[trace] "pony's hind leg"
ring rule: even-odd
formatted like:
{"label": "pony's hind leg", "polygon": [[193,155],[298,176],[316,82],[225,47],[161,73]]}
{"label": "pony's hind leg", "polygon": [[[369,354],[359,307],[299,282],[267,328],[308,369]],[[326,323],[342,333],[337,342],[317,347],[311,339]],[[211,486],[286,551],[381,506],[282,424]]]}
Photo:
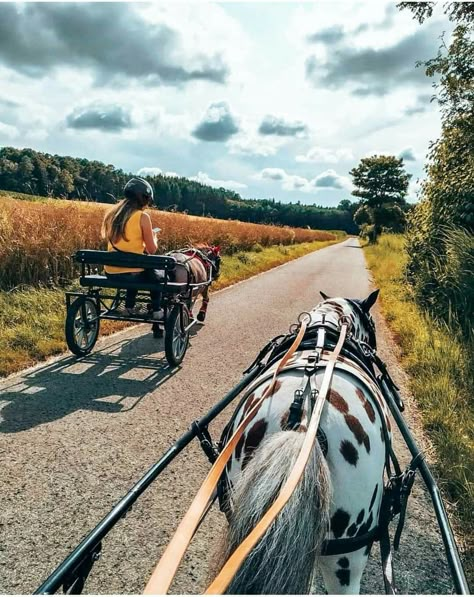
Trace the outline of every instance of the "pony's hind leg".
{"label": "pony's hind leg", "polygon": [[323,556],[319,559],[318,564],[323,577],[324,583],[328,594],[348,594],[355,595],[359,594],[362,575],[368,560],[368,555],[366,547],[354,552],[333,556]]}

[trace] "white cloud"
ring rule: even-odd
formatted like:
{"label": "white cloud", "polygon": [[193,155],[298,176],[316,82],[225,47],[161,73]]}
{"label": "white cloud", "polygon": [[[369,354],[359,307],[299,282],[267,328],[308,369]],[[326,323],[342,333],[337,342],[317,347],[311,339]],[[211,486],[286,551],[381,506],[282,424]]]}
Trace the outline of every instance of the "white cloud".
{"label": "white cloud", "polygon": [[157,167],[144,167],[137,171],[137,175],[140,176],[144,177],[151,176],[149,177],[157,176],[163,173],[161,169]]}
{"label": "white cloud", "polygon": [[16,127],[2,122],[0,122],[0,139],[3,137],[7,139],[14,139],[18,137],[20,133],[20,132]]}
{"label": "white cloud", "polygon": [[328,168],[328,170],[320,174],[311,181],[311,183],[314,187],[323,189],[341,189],[345,188],[350,189],[352,186],[350,180],[346,177],[338,175],[334,170]]}
{"label": "white cloud", "polygon": [[189,179],[199,182],[203,184],[218,188],[222,187],[238,191],[241,189],[247,188],[246,184],[231,180],[219,180],[213,179],[206,173],[201,171],[195,176],[189,177]]}
{"label": "white cloud", "polygon": [[281,188],[285,190],[296,191],[301,191],[307,193],[314,193],[324,189],[329,190],[350,189],[351,185],[350,180],[346,177],[340,176],[333,170],[328,170],[311,179],[306,178],[298,175],[287,173],[283,168],[265,168],[254,176],[254,179],[275,181],[281,183]]}
{"label": "white cloud", "polygon": [[227,142],[227,146],[231,154],[238,155],[260,156],[265,157],[275,155],[280,148],[285,144],[285,140],[280,138],[268,137],[262,138],[252,133],[242,132],[236,135]]}
{"label": "white cloud", "polygon": [[312,162],[327,163],[336,163],[340,161],[355,159],[351,149],[346,148],[336,149],[337,150],[315,146],[303,155],[297,155],[295,159],[297,162],[306,163]]}

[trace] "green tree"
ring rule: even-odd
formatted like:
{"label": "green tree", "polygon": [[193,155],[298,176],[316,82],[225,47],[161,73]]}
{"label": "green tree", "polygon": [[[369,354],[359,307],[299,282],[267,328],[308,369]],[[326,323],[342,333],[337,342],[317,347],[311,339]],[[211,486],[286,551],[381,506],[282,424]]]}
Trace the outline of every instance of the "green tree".
{"label": "green tree", "polygon": [[398,231],[403,224],[403,210],[406,206],[405,200],[411,175],[404,170],[403,159],[384,155],[375,155],[370,157],[362,159],[359,165],[350,171],[355,189],[351,192],[354,196],[362,198],[360,206],[354,215],[355,222],[360,226],[371,226],[369,240],[374,243],[384,228]]}

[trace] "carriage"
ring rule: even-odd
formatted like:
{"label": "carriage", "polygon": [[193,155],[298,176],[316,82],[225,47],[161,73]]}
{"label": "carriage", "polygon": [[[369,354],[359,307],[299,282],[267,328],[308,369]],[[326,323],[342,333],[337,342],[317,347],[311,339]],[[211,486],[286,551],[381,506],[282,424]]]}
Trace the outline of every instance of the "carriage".
{"label": "carriage", "polygon": [[[213,279],[213,268],[208,266],[207,279],[198,283],[194,281],[189,268],[182,268],[186,273],[186,281],[176,281],[175,275],[177,264],[176,257],[169,255],[140,255],[132,253],[88,250],[80,250],[72,257],[81,267],[80,284],[84,290],[66,292],[66,306],[67,310],[65,328],[66,342],[72,353],[78,356],[84,356],[91,352],[98,338],[101,320],[122,321],[137,323],[151,323],[154,337],[160,338],[164,335],[164,342],[166,358],[171,367],[179,365],[185,356],[189,341],[190,330],[205,317],[202,311],[194,319],[192,311],[197,294],[208,289]],[[105,265],[159,270],[162,274],[158,282],[117,281],[96,272]],[[164,315],[161,321],[153,321],[149,291],[160,291]],[[124,302],[126,292],[131,289],[137,292],[136,298],[137,312],[132,315],[121,309]],[[206,256],[196,249],[185,249],[191,256],[198,255],[205,261]]]}
{"label": "carriage", "polygon": [[[224,483],[230,456],[243,436],[244,430],[266,399],[273,396],[277,378],[282,372],[297,371],[303,381],[302,388],[295,391],[283,433],[293,432],[302,439],[302,447],[285,482],[279,487],[264,515],[231,553],[219,574],[207,590],[205,594],[222,594],[227,590],[240,594],[231,583],[247,556],[277,519],[278,514],[286,506],[308,465],[308,459],[314,445],[324,456],[324,444],[329,438],[317,435],[323,406],[331,400],[331,385],[335,369],[340,368],[350,378],[350,366],[354,365],[358,375],[376,388],[380,399],[373,411],[362,400],[369,419],[385,421],[389,411],[413,458],[405,470],[400,469],[386,428],[382,429],[385,462],[384,469],[388,478],[380,497],[380,508],[372,526],[363,524],[356,534],[323,539],[318,548],[322,556],[343,556],[364,551],[367,558],[372,544],[379,541],[386,594],[395,594],[389,525],[398,518],[393,547],[398,549],[410,493],[417,471],[426,485],[435,511],[456,593],[469,595],[469,588],[451,527],[435,480],[402,414],[404,406],[396,386],[375,349],[375,329],[368,313],[363,314],[365,301],[342,299],[352,312],[352,316],[341,312],[337,300],[332,301],[334,318],[323,312],[318,322],[308,313],[301,314],[288,332],[270,340],[245,372],[240,382],[217,404],[199,420],[192,423],[189,429],[146,473],[36,591],[35,594],[51,594],[62,588],[65,593],[80,594],[95,563],[102,553],[102,541],[117,523],[128,513],[135,502],[173,459],[178,456],[192,440],[197,438],[212,466],[210,471],[154,572],[145,590],[145,594],[165,594],[188,545],[214,500],[219,499],[220,509],[229,514],[228,484]],[[239,397],[240,401],[218,442],[213,442],[208,430],[209,424]],[[351,331],[357,328],[357,316],[365,317],[370,334],[364,338]],[[294,536],[289,538],[289,566],[284,572],[291,574],[296,565]],[[312,409],[308,425],[301,425],[305,408]],[[339,408],[346,418],[346,403],[340,396],[336,396]],[[259,399],[255,392],[258,383],[265,387]],[[347,571],[347,556],[339,560]],[[259,549],[260,557],[267,557],[266,549]],[[317,388],[313,385],[319,370],[319,384]],[[307,494],[298,506],[307,505]],[[302,549],[298,562],[308,550]],[[302,367],[301,360],[305,354],[306,364]],[[302,516],[299,508],[294,515]],[[258,568],[265,568],[260,560]],[[307,555],[314,559],[310,549]]]}

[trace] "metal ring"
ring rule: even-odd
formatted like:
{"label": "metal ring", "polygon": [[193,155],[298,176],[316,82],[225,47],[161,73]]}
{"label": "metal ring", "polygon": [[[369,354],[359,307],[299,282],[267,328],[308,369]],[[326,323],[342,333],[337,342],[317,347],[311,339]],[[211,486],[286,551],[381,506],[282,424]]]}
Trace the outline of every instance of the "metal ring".
{"label": "metal ring", "polygon": [[289,333],[292,334],[296,334],[299,328],[299,325],[295,323],[294,323],[290,325],[289,329]]}
{"label": "metal ring", "polygon": [[344,325],[348,326],[347,327],[347,334],[349,334],[351,330],[352,326],[352,323],[350,318],[346,315],[341,315],[338,321],[339,327],[341,327]]}
{"label": "metal ring", "polygon": [[305,319],[304,319],[306,316],[306,324],[309,324],[311,321],[311,317],[310,313],[306,312],[301,312],[298,316],[297,320],[299,324],[302,324]]}

